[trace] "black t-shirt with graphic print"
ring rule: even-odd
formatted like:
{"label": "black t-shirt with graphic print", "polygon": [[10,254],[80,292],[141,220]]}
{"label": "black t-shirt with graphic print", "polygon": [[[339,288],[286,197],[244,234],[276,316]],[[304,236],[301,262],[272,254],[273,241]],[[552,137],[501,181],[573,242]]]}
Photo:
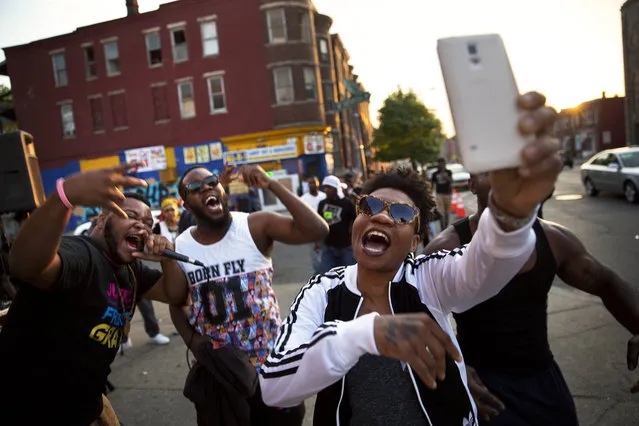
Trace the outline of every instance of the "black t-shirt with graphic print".
{"label": "black t-shirt with graphic print", "polygon": [[435,186],[435,190],[437,194],[447,195],[452,194],[452,183],[448,179],[452,179],[452,172],[446,168],[444,171],[437,171],[433,173],[431,180]]}
{"label": "black t-shirt with graphic print", "polygon": [[321,201],[318,206],[318,213],[326,220],[329,225],[329,233],[324,242],[328,247],[343,248],[351,245],[351,227],[356,215],[355,205],[347,198],[340,198],[342,199],[332,200],[325,199]]}
{"label": "black t-shirt with graphic print", "polygon": [[58,252],[62,260],[62,271],[57,285],[52,289],[44,291],[29,284],[14,281],[20,289],[11,306],[0,335],[0,417],[3,422],[17,415],[16,422],[7,424],[45,424],[88,425],[100,414],[102,407],[101,397],[110,369],[122,339],[125,320],[122,303],[127,314],[133,307],[133,273],[137,282],[136,300],[149,290],[161,276],[161,272],[149,268],[137,261],[129,267],[113,267],[98,245],[89,237],[76,237],[64,236]]}

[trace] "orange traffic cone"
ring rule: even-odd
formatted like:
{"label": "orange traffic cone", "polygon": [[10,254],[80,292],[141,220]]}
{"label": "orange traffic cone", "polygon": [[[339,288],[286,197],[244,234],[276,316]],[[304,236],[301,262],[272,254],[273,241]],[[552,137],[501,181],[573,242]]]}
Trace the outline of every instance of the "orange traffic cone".
{"label": "orange traffic cone", "polygon": [[451,201],[450,212],[451,214],[455,214],[457,211],[457,194],[455,189],[452,190]]}
{"label": "orange traffic cone", "polygon": [[458,195],[458,199],[456,212],[457,218],[462,218],[466,217],[466,213],[464,203],[461,194],[456,194]]}

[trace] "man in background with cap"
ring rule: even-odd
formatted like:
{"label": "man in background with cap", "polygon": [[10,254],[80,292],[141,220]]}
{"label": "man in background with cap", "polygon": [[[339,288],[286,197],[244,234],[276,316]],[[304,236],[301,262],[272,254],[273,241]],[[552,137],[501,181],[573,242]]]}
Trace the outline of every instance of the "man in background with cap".
{"label": "man in background with cap", "polygon": [[345,198],[340,180],[336,176],[330,175],[325,177],[322,183],[322,188],[326,195],[326,199],[320,201],[318,208],[318,212],[327,222],[329,226],[329,233],[323,242],[320,263],[318,273],[324,273],[337,266],[346,266],[355,264],[351,239],[351,228],[356,216],[356,212],[354,204],[347,198]]}

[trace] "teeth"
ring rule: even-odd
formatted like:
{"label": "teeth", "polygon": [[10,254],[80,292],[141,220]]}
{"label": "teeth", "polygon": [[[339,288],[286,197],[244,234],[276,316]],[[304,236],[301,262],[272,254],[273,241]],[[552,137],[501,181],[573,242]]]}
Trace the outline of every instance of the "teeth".
{"label": "teeth", "polygon": [[367,236],[369,237],[374,236],[382,238],[387,242],[389,241],[389,238],[383,233],[378,231],[374,231],[369,232]]}
{"label": "teeth", "polygon": [[212,201],[215,202],[219,201],[218,200],[217,197],[213,196],[210,196],[206,198],[205,203],[206,204],[207,204]]}

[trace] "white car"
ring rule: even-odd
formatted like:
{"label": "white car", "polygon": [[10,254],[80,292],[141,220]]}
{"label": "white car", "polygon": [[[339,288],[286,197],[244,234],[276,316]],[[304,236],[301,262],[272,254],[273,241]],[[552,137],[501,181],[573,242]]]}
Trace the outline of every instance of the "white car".
{"label": "white car", "polygon": [[[91,227],[92,221],[88,221],[81,224],[73,230],[73,235],[88,235],[88,232]],[[161,215],[161,210],[151,210],[154,221],[154,227],[159,221],[158,217]]]}

